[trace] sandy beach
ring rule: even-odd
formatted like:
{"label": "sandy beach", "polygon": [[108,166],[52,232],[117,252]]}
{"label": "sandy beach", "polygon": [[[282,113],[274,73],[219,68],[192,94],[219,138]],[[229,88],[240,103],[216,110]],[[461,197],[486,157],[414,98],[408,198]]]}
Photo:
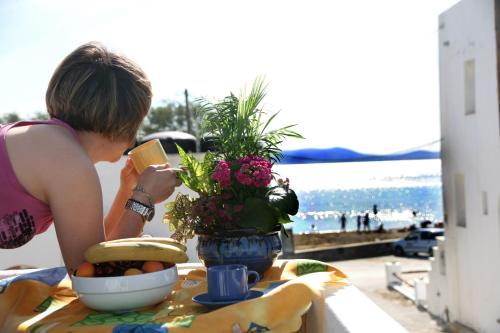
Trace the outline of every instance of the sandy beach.
{"label": "sandy beach", "polygon": [[316,233],[293,234],[293,238],[295,250],[326,248],[363,243],[380,241],[385,240],[398,239],[408,234],[408,230],[400,229],[395,229],[382,232],[359,232],[354,231],[346,232]]}

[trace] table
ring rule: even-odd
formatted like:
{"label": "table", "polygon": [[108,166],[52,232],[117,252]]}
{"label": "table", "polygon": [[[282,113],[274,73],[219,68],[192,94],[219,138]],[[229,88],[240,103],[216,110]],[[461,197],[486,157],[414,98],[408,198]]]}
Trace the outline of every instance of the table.
{"label": "table", "polygon": [[205,270],[199,265],[178,265],[179,278],[172,294],[161,303],[155,306],[140,310],[117,313],[105,313],[93,311],[85,307],[78,299],[71,288],[71,280],[67,278],[63,267],[36,271],[2,280],[0,299],[0,331],[20,331],[69,332],[131,332],[136,328],[146,332],[206,332],[264,332],[269,330],[288,332],[298,331],[302,323],[302,317],[311,306],[312,300],[321,297],[316,287],[323,283],[346,285],[341,280],[346,276],[332,266],[321,262],[309,260],[278,260],[265,274],[263,280],[254,287],[262,291],[266,294],[258,299],[249,300],[210,312],[202,306],[191,301],[192,296],[206,292]]}
{"label": "table", "polygon": [[[256,286],[267,291],[265,303],[250,301],[211,312],[206,311],[198,305],[190,304],[190,299],[181,300],[184,290],[182,284],[194,289],[188,295],[206,290],[203,280],[204,269],[200,264],[182,264],[178,266],[180,280],[174,297],[149,310],[134,312],[133,317],[129,314],[110,314],[93,312],[79,302],[69,288],[67,278],[53,286],[40,287],[40,282],[28,280],[13,282],[0,297],[0,331],[10,332],[14,329],[35,332],[68,332],[69,326],[72,332],[139,332],[131,329],[140,327],[140,332],[217,332],[243,333],[258,332],[266,332],[266,325],[273,325],[273,332],[292,332],[300,329],[300,333],[347,332],[367,332],[377,326],[377,331],[392,332],[407,332],[357,289],[346,281],[342,272],[336,271],[334,266],[310,260],[276,261],[274,271],[266,276],[269,282]],[[0,271],[0,277],[10,274],[10,280],[21,273],[42,274],[45,270],[22,270],[14,272]],[[18,289],[15,301],[7,305],[6,294],[13,293]],[[65,273],[63,268],[51,277],[53,281],[61,280],[61,274]],[[176,304],[181,304],[190,311],[177,313]],[[168,323],[166,329],[162,331],[161,323]],[[37,299],[32,299],[29,295],[37,293]]]}

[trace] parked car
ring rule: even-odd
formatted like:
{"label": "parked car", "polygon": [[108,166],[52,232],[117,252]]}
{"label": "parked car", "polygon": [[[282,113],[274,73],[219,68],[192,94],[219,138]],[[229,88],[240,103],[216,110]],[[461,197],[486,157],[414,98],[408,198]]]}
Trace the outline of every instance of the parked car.
{"label": "parked car", "polygon": [[433,247],[437,245],[436,236],[444,236],[444,229],[440,228],[420,228],[412,231],[406,236],[403,238],[394,242],[393,245],[394,253],[397,255],[402,256],[406,254],[415,255],[419,253],[426,253],[430,256],[434,255],[433,254]]}
{"label": "parked car", "polygon": [[158,132],[147,135],[138,140],[139,145],[145,142],[155,139],[159,139],[160,143],[167,154],[174,154],[179,153],[177,149],[176,144],[182,147],[186,152],[191,153],[196,152],[196,137],[188,133],[177,131],[164,131],[162,132]]}

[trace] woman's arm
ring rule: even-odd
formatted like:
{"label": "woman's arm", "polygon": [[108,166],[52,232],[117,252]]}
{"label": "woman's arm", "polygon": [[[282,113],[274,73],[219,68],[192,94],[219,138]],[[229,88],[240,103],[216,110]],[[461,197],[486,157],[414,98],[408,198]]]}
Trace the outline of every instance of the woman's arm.
{"label": "woman's arm", "polygon": [[[58,159],[53,156],[48,156],[41,162],[44,170],[42,179],[47,199],[53,216],[56,233],[61,251],[68,273],[73,273],[78,266],[84,261],[84,252],[91,245],[104,241],[102,197],[100,182],[94,166],[87,156],[78,151],[67,149],[62,145]],[[65,156],[62,160],[59,156]]]}
{"label": "woman's arm", "polygon": [[[110,228],[105,238],[101,187],[98,176],[94,166],[87,156],[62,144],[61,146],[50,151],[57,152],[54,156],[44,156],[43,160],[39,166],[44,171],[41,176],[46,194],[54,219],[55,227],[62,255],[66,266],[69,273],[73,273],[80,264],[85,261],[84,254],[85,250],[92,245],[108,239],[135,237],[141,233],[144,223],[142,217],[137,213],[123,208],[130,192],[119,191],[112,210],[106,220],[106,226]],[[173,193],[175,187],[180,184],[176,177],[176,171],[167,165],[148,167],[138,179],[146,191],[152,195],[155,202],[161,202]],[[142,202],[147,203],[143,196],[134,193],[132,197]],[[66,157],[62,160],[60,156]]]}
{"label": "woman's arm", "polygon": [[[66,266],[69,273],[73,273],[80,264],[85,261],[84,254],[85,250],[92,245],[105,240],[103,221],[102,193],[98,176],[93,164],[89,161],[84,159],[78,160],[78,156],[69,156],[65,161],[65,165],[48,172],[45,177],[54,179],[47,187],[47,195],[54,220],[55,227],[62,255]],[[142,231],[143,223],[141,216],[136,213],[122,209],[118,222],[119,227],[112,230],[110,234],[110,239],[131,237],[135,237]]]}
{"label": "woman's arm", "polygon": [[132,189],[137,185],[138,175],[134,168],[132,161],[128,159],[125,166],[121,171],[120,176],[120,186],[110,209],[108,213],[104,219],[104,227],[106,239],[108,240],[112,239],[111,236],[112,233],[115,229],[122,217],[125,211],[124,207],[127,201],[133,194]]}
{"label": "woman's arm", "polygon": [[[120,228],[119,225],[121,220],[128,218],[123,216],[126,212],[124,207],[128,199],[132,197],[132,191],[124,189],[121,186],[116,195],[112,205],[108,213],[104,219],[104,224],[105,236],[106,240],[110,240],[115,239],[121,237],[116,237],[116,234]],[[132,237],[138,236],[142,231],[142,226],[143,224],[141,219],[140,223],[132,223],[131,229],[132,227],[131,233],[133,233]],[[133,231],[138,230],[135,232]]]}
{"label": "woman's arm", "polygon": [[[174,191],[176,186],[180,186],[180,182],[176,176],[176,170],[170,168],[168,164],[149,167],[139,176],[136,171],[130,158],[120,173],[120,187],[116,195],[112,205],[104,221],[106,239],[109,240],[120,238],[135,237],[141,234],[143,227],[143,221],[140,215],[124,208],[128,199],[132,198],[149,206],[153,203],[157,203],[162,201],[169,197]],[[147,194],[137,191],[131,191],[138,183],[142,186]]]}
{"label": "woman's arm", "polygon": [[[147,198],[142,198],[139,193],[134,193],[132,190],[137,184],[139,176],[133,164],[131,159],[127,159],[125,166],[122,169],[120,173],[120,186],[110,209],[104,220],[104,227],[106,240],[110,240],[120,238],[119,235],[124,232],[124,228],[117,227],[122,219],[123,218],[129,220],[135,220],[134,215],[133,213],[131,217],[122,217],[125,212],[125,205],[128,199],[132,197],[141,202],[147,203]],[[131,237],[138,236],[142,231],[142,220],[137,223],[129,223],[133,225],[128,227],[131,228],[130,232],[125,232],[127,234],[132,233]]]}

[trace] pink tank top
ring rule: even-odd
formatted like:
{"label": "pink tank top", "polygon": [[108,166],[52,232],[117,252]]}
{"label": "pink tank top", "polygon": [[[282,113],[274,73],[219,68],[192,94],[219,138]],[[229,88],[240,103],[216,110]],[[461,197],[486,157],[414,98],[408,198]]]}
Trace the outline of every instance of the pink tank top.
{"label": "pink tank top", "polygon": [[45,121],[23,121],[4,125],[0,125],[0,248],[14,248],[22,246],[30,240],[36,235],[46,231],[53,221],[52,215],[48,205],[29,194],[19,182],[12,167],[8,154],[5,140],[7,132],[10,128],[21,126],[41,124],[45,124],[62,126],[66,128],[78,139],[75,131],[67,124],[55,118]]}

